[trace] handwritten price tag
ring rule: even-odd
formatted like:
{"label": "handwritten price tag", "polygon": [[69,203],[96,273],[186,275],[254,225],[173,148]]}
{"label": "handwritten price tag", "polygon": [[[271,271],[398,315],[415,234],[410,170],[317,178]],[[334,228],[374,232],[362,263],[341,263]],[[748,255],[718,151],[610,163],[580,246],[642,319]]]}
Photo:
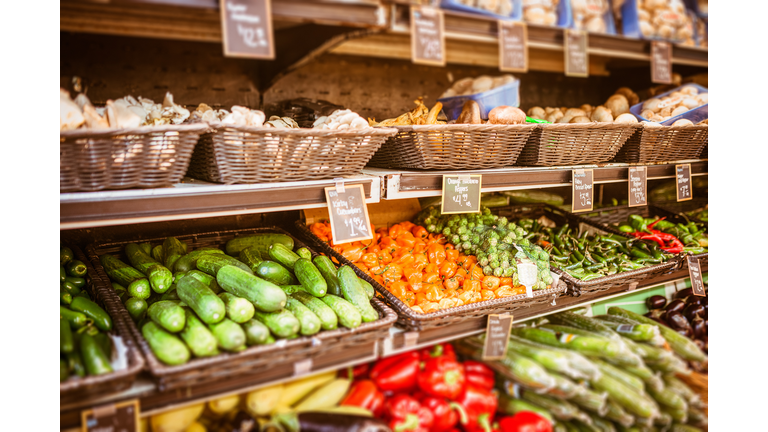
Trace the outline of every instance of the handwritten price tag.
{"label": "handwritten price tag", "polygon": [[81,428],[82,432],[135,432],[139,430],[139,401],[136,399],[115,404],[109,404],[86,410],[81,413]]}
{"label": "handwritten price tag", "polygon": [[691,179],[690,164],[675,165],[677,193],[677,201],[686,201],[692,199],[692,188]]}
{"label": "handwritten price tag", "polygon": [[500,70],[506,72],[528,72],[527,28],[526,24],[522,22],[503,20],[498,20],[499,38],[499,46]]}
{"label": "handwritten price tag", "polygon": [[221,0],[220,4],[225,56],[234,57],[275,59],[271,10],[271,0]]}
{"label": "handwritten price tag", "polygon": [[333,242],[337,244],[347,243],[355,241],[370,240],[373,238],[370,221],[362,185],[354,185],[345,187],[343,192],[339,192],[335,187],[326,187],[325,192],[328,205],[331,225]]}
{"label": "handwritten price tag", "polygon": [[587,32],[578,30],[567,29],[564,31],[565,47],[565,76],[588,77],[588,68],[589,62],[587,49],[588,45],[588,36]]}
{"label": "handwritten price tag", "polygon": [[572,170],[572,182],[573,186],[572,205],[572,212],[589,211],[593,210],[593,169],[578,169],[576,170]]}
{"label": "handwritten price tag", "polygon": [[651,41],[651,60],[652,82],[662,84],[672,84],[672,66],[671,62],[672,48],[671,44],[667,42],[657,41]]}
{"label": "handwritten price tag", "polygon": [[495,360],[504,358],[507,350],[511,328],[513,321],[513,315],[488,314],[487,328],[485,336],[485,342],[482,357],[483,360]]}
{"label": "handwritten price tag", "polygon": [[482,175],[443,175],[442,199],[441,210],[443,214],[480,213],[480,204]]}
{"label": "handwritten price tag", "polygon": [[706,296],[699,262],[697,258],[691,255],[686,256],[688,266],[691,285],[694,295],[701,296]]}
{"label": "handwritten price tag", "polygon": [[413,63],[437,66],[446,66],[445,49],[444,17],[442,11],[434,7],[412,5],[410,10],[411,14],[411,37],[412,59]]}
{"label": "handwritten price tag", "polygon": [[629,167],[629,193],[628,206],[630,207],[647,205],[647,167]]}

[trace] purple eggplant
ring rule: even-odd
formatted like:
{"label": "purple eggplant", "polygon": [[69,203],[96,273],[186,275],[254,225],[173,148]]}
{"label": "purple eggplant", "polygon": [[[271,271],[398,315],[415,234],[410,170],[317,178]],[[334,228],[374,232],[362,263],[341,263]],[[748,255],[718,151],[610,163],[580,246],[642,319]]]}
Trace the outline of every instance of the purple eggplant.
{"label": "purple eggplant", "polygon": [[691,327],[689,322],[683,315],[683,314],[677,311],[668,311],[666,315],[666,321],[670,327],[676,330],[685,330],[690,333]]}
{"label": "purple eggplant", "polygon": [[675,296],[676,299],[682,299],[690,296],[694,294],[692,288],[686,288],[676,293]]}
{"label": "purple eggplant", "polygon": [[703,318],[704,312],[704,306],[697,304],[690,304],[684,309],[683,314],[689,321],[693,319],[698,316]]}
{"label": "purple eggplant", "polygon": [[690,322],[693,334],[698,339],[706,335],[705,320],[699,316],[695,316]]}
{"label": "purple eggplant", "polygon": [[682,312],[686,305],[684,301],[680,299],[676,299],[669,303],[665,308],[665,309],[668,313],[671,312]]}
{"label": "purple eggplant", "polygon": [[651,309],[649,312],[644,315],[645,316],[649,318],[657,320],[662,319],[663,313],[664,315],[664,310],[662,309]]}
{"label": "purple eggplant", "polygon": [[655,295],[646,299],[646,304],[649,310],[656,310],[663,309],[667,303],[667,299],[663,296],[659,295]]}

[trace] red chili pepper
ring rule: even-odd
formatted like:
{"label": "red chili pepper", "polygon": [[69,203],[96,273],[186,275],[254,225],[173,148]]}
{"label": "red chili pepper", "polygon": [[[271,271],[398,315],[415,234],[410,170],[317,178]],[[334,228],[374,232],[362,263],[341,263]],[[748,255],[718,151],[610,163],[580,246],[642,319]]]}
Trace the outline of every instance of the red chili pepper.
{"label": "red chili pepper", "polygon": [[681,241],[676,238],[674,238],[670,241],[670,245],[667,247],[662,247],[661,249],[667,252],[675,254],[675,253],[679,253],[683,251],[684,245]]}
{"label": "red chili pepper", "polygon": [[656,230],[651,230],[657,237],[661,239],[666,241],[674,239],[677,239],[674,235],[666,233]]}
{"label": "red chili pepper", "polygon": [[386,392],[396,392],[400,391],[407,392],[413,390],[416,386],[420,363],[419,354],[415,351],[411,351],[402,354],[380,360],[372,368],[369,375],[380,390]]}
{"label": "red chili pepper", "polygon": [[665,219],[666,219],[666,217],[662,217],[658,219],[650,224],[647,225],[647,228],[653,232],[652,228],[659,222]]}
{"label": "red chili pepper", "polygon": [[425,361],[431,358],[445,356],[455,360],[457,359],[454,349],[452,345],[448,343],[442,343],[444,344],[439,344],[420,350],[419,354],[422,361]]}
{"label": "red chili pepper", "polygon": [[459,396],[464,386],[465,382],[464,370],[460,363],[446,356],[431,358],[425,361],[423,367],[419,373],[417,379],[419,387],[421,390],[431,396],[448,398],[452,400]]}
{"label": "red chili pepper", "polygon": [[490,432],[496,410],[498,403],[497,397],[494,393],[472,385],[466,385],[463,391],[456,401],[464,408],[467,414],[468,420],[464,427],[465,431],[470,432],[481,431]]}
{"label": "red chili pepper", "polygon": [[495,372],[482,362],[468,360],[463,363],[466,384],[470,384],[484,389],[489,391],[493,389],[495,384]]}
{"label": "red chili pepper", "polygon": [[467,417],[463,408],[455,402],[451,402],[442,398],[428,397],[420,401],[423,407],[427,407],[432,413],[434,417],[434,421],[430,432],[448,432],[454,428],[459,423],[460,418],[462,423],[467,423]]}
{"label": "red chili pepper", "polygon": [[370,410],[374,415],[380,415],[384,405],[385,398],[383,393],[379,391],[374,382],[366,379],[355,382],[347,395],[339,405],[356,406]]}
{"label": "red chili pepper", "polygon": [[428,432],[432,426],[434,421],[434,417],[431,411],[427,408],[422,406],[417,400],[410,396],[405,394],[397,394],[385,401],[385,415],[389,421],[389,425],[393,432]]}
{"label": "red chili pepper", "polygon": [[553,429],[551,423],[545,418],[533,412],[527,411],[521,411],[513,416],[505,417],[499,420],[499,428],[501,432],[552,432]]}
{"label": "red chili pepper", "polygon": [[646,234],[644,235],[639,237],[640,239],[645,240],[651,240],[657,242],[662,248],[666,246],[664,242],[660,237],[655,234]]}

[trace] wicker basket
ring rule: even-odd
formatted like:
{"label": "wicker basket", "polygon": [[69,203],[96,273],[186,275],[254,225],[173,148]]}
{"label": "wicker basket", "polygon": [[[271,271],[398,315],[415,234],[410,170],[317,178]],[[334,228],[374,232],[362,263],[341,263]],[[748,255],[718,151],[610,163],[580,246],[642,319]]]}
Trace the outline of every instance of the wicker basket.
{"label": "wicker basket", "polygon": [[502,125],[488,124],[480,125],[457,124],[436,125],[396,126],[397,135],[387,140],[367,165],[373,167],[395,169],[484,169],[505,167],[514,165],[529,136],[538,127],[534,125]]}
{"label": "wicker basket", "polygon": [[376,291],[397,313],[397,323],[404,327],[408,331],[422,331],[476,320],[478,326],[485,326],[487,314],[497,314],[512,313],[517,310],[551,302],[562,294],[566,288],[564,284],[560,283],[555,287],[543,290],[533,291],[533,298],[527,298],[525,294],[484,301],[424,314],[416,312],[392,294],[384,287],[367,275],[355,265],[313,234],[302,221],[298,220],[295,224],[297,231],[321,252],[333,258],[342,264],[350,265],[356,271],[357,275],[370,283]]}
{"label": "wicker basket", "polygon": [[[620,231],[612,226],[612,224],[625,222],[631,214],[637,214],[645,218],[657,217],[664,217],[671,222],[676,223],[687,223],[688,221],[685,217],[656,206],[649,205],[642,207],[616,207],[600,209],[593,212],[583,214],[582,217],[606,231],[623,236],[628,236],[627,234]],[[699,259],[700,265],[708,265],[708,252],[693,255]],[[679,268],[683,268],[686,266],[684,258],[685,254],[680,254],[681,262]]]}
{"label": "wicker basket", "polygon": [[[351,346],[364,344],[386,337],[396,318],[395,313],[382,302],[374,298],[371,303],[379,314],[379,319],[373,322],[365,323],[354,329],[340,328],[329,331],[323,331],[311,337],[304,336],[289,340],[281,340],[273,344],[250,347],[238,353],[223,353],[216,356],[204,358],[194,358],[182,365],[168,366],[158,360],[134,322],[129,319],[128,326],[134,338],[140,347],[147,361],[148,369],[155,379],[161,391],[215,382],[215,381],[240,377],[246,378],[265,373],[276,366],[313,358]],[[203,247],[218,247],[223,249],[227,241],[239,235],[271,232],[291,235],[277,227],[267,227],[239,230],[214,232],[191,235],[177,236],[179,240],[186,241],[191,250]],[[128,242],[96,244],[87,247],[88,257],[96,268],[97,272],[105,281],[109,280],[99,261],[99,256],[108,253],[120,253]],[[156,243],[162,242],[164,238],[141,240]],[[306,247],[303,243],[294,237],[296,247]]]}
{"label": "wicker basket", "polygon": [[130,129],[95,131],[89,129],[60,132],[60,192],[93,191],[112,189],[167,187],[179,182],[186,171],[194,148],[200,135],[208,128],[204,123],[185,125],[148,126]]}
{"label": "wicker basket", "polygon": [[542,124],[531,135],[517,161],[517,165],[524,166],[563,166],[579,164],[590,164],[610,161],[630,137],[640,126],[636,124],[590,123],[579,123],[575,124]]}
{"label": "wicker basket", "polygon": [[126,322],[132,320],[109,283],[102,280],[82,251],[75,246],[71,246],[77,260],[84,262],[87,268],[86,286],[92,299],[103,307],[112,318],[113,326],[113,333],[120,337],[127,348],[128,367],[108,374],[78,378],[70,378],[60,384],[60,404],[65,404],[79,402],[83,399],[101,397],[128,389],[132,386],[137,376],[144,367],[145,363],[132,337]]}
{"label": "wicker basket", "polygon": [[359,174],[364,166],[379,148],[386,138],[397,133],[393,128],[370,128],[350,130],[282,129],[259,127],[229,126],[218,123],[211,125],[212,129],[201,136],[192,158],[187,175],[200,180],[230,184],[243,184],[318,180]]}
{"label": "wicker basket", "polygon": [[[641,269],[628,271],[602,277],[588,281],[582,281],[557,268],[553,268],[552,271],[559,274],[568,287],[567,294],[574,296],[579,296],[585,294],[591,295],[600,292],[649,279],[672,272],[680,268],[681,264],[679,259],[676,257],[666,262],[646,267]],[[529,205],[512,206],[493,209],[495,213],[506,217],[510,220],[525,218],[537,219],[541,216],[545,216],[561,226],[566,223],[578,230],[581,224],[609,232],[614,232],[579,215],[573,214],[553,206],[542,204],[533,204]],[[624,233],[619,233],[625,237]]]}
{"label": "wicker basket", "polygon": [[643,127],[631,136],[624,146],[614,158],[614,162],[631,163],[651,163],[695,159],[699,156],[707,142],[708,134],[708,126],[702,125],[698,126],[677,126]]}

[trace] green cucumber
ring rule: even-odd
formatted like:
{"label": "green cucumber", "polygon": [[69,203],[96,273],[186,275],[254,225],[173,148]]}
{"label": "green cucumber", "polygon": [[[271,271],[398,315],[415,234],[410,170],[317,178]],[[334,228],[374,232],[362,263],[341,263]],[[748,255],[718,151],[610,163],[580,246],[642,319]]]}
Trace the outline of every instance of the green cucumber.
{"label": "green cucumber", "polygon": [[182,301],[195,311],[200,319],[207,324],[215,323],[223,320],[226,316],[226,309],[224,303],[208,286],[201,282],[193,276],[189,274],[181,278],[176,285],[177,294]]}
{"label": "green cucumber", "polygon": [[113,346],[112,341],[110,337],[107,333],[103,332],[99,332],[93,336],[107,357],[110,358],[112,354]]}
{"label": "green cucumber", "polygon": [[301,285],[283,285],[279,287],[288,295],[295,294],[293,293],[300,292],[305,292],[306,294],[306,288]]}
{"label": "green cucumber", "polygon": [[65,281],[61,283],[60,284],[60,290],[64,291],[72,295],[73,298],[75,296],[81,293],[81,289],[77,287],[73,284],[71,282]]}
{"label": "green cucumber", "polygon": [[60,352],[65,353],[71,353],[74,349],[74,342],[71,328],[69,322],[65,318],[60,316]]}
{"label": "green cucumber", "polygon": [[291,250],[293,250],[294,244],[293,238],[285,234],[273,233],[256,234],[237,237],[228,241],[225,248],[227,254],[231,256],[238,256],[242,250],[251,247],[256,247],[262,256],[267,256],[269,246],[275,243],[281,243]]}
{"label": "green cucumber", "polygon": [[291,297],[299,301],[316,315],[320,321],[322,330],[332,330],[338,328],[338,318],[335,312],[321,300],[303,291],[298,291],[291,294]]}
{"label": "green cucumber", "polygon": [[169,332],[176,333],[181,331],[185,325],[185,314],[184,310],[176,301],[162,300],[154,303],[148,307],[147,314],[151,320]]}
{"label": "green cucumber", "polygon": [[297,335],[300,329],[300,321],[289,311],[284,309],[277,312],[264,312],[256,311],[254,317],[256,319],[266,325],[269,329],[276,337],[287,338]]}
{"label": "green cucumber", "polygon": [[70,262],[70,261],[74,260],[74,254],[72,250],[68,247],[64,246],[60,246],[60,265],[63,266]]}
{"label": "green cucumber", "polygon": [[362,318],[357,308],[352,304],[340,297],[328,294],[320,298],[320,300],[332,309],[337,316],[340,324],[345,327],[353,329],[359,327],[362,321]]}
{"label": "green cucumber", "polygon": [[60,306],[60,316],[66,319],[69,323],[72,329],[79,329],[87,325],[90,321],[83,313],[71,310],[63,306]]}
{"label": "green cucumber", "polygon": [[254,272],[255,275],[276,285],[282,286],[283,285],[291,285],[298,284],[298,281],[294,275],[287,269],[278,263],[272,261],[264,260],[258,264]]}
{"label": "green cucumber", "polygon": [[263,323],[256,319],[251,319],[248,321],[241,324],[246,336],[246,345],[249,346],[266,344],[271,337],[269,329]]}
{"label": "green cucumber", "polygon": [[66,264],[64,267],[68,276],[82,278],[87,274],[87,269],[86,264],[79,260],[72,260]]}
{"label": "green cucumber", "polygon": [[337,276],[337,269],[328,256],[320,255],[313,259],[313,263],[320,272],[327,284],[327,293],[341,297],[343,295],[340,282]]}
{"label": "green cucumber", "polygon": [[256,247],[250,247],[242,250],[238,255],[238,259],[245,264],[255,273],[259,263],[263,262],[263,259],[259,251]]}
{"label": "green cucumber", "polygon": [[246,336],[244,330],[236,323],[227,318],[222,319],[219,323],[209,324],[210,329],[217,341],[218,346],[223,349],[229,351],[237,351],[244,347],[246,342]]}
{"label": "green cucumber", "polygon": [[219,272],[217,276],[217,280],[222,289],[236,296],[244,298],[252,303],[257,310],[264,312],[270,312],[277,311],[285,307],[287,299],[286,294],[276,285],[247,272],[238,267],[230,266],[225,266]]}
{"label": "green cucumber", "polygon": [[67,274],[65,269],[64,266],[61,266],[60,269],[60,282],[62,282],[62,283],[66,281]]}
{"label": "green cucumber", "polygon": [[367,297],[370,301],[375,295],[375,290],[371,284],[363,278],[359,278],[359,281],[364,290]]}
{"label": "green cucumber", "polygon": [[280,243],[275,243],[270,245],[268,249],[268,255],[273,261],[277,262],[290,270],[294,270],[294,266],[296,261],[301,257],[295,253],[284,245]]}
{"label": "green cucumber", "polygon": [[129,294],[134,297],[145,299],[149,298],[152,290],[149,282],[143,274],[134,268],[111,255],[105,254],[100,257],[100,261],[110,279],[125,287]]}
{"label": "green cucumber", "polygon": [[144,253],[136,243],[128,243],[125,248],[125,252],[132,266],[144,274],[148,279],[153,290],[158,293],[163,293],[168,290],[173,280],[171,271],[161,263],[155,260],[150,256]]}
{"label": "green cucumber", "polygon": [[321,323],[318,317],[300,301],[291,297],[288,297],[286,305],[286,309],[292,313],[300,322],[300,334],[306,336],[315,334],[321,330]]}
{"label": "green cucumber", "polygon": [[130,297],[125,301],[124,305],[134,322],[138,322],[142,320],[145,316],[148,310],[148,306],[145,300],[134,297]]}
{"label": "green cucumber", "polygon": [[295,263],[295,274],[299,281],[307,290],[311,294],[317,297],[321,297],[325,295],[328,289],[327,283],[320,272],[311,261],[300,257]]}
{"label": "green cucumber", "polygon": [[150,243],[144,242],[146,243],[141,243],[138,245],[141,251],[145,254],[149,256],[152,256],[152,249],[153,249]]}
{"label": "green cucumber", "polygon": [[196,264],[197,269],[215,277],[216,277],[219,270],[223,267],[227,265],[238,267],[251,274],[255,273],[246,265],[233,257],[225,255],[209,254],[201,256],[197,261]]}
{"label": "green cucumber", "polygon": [[[175,283],[188,273],[189,272],[177,272],[173,273],[173,283]],[[198,270],[194,270],[194,271],[198,271],[199,272]]]}
{"label": "green cucumber", "polygon": [[73,350],[72,352],[64,354],[67,360],[68,369],[72,371],[80,377],[86,376],[86,371],[79,350]]}
{"label": "green cucumber", "polygon": [[196,263],[199,258],[204,255],[217,254],[224,254],[224,251],[217,248],[200,248],[181,257],[176,261],[173,270],[175,272],[187,272],[196,269]]}
{"label": "green cucumber", "polygon": [[142,334],[148,343],[152,351],[159,360],[168,365],[178,365],[186,363],[190,357],[190,352],[185,343],[177,336],[164,330],[153,322],[149,321],[142,326]]}
{"label": "green cucumber", "polygon": [[109,314],[95,302],[83,297],[74,297],[70,305],[70,309],[79,312],[81,312],[93,320],[96,327],[103,331],[110,331],[112,328],[112,320]]}
{"label": "green cucumber", "polygon": [[111,285],[113,289],[118,295],[118,296],[127,291],[125,287],[115,282],[111,282]]}
{"label": "green cucumber", "polygon": [[110,364],[109,359],[96,339],[88,333],[83,333],[80,338],[79,344],[81,357],[88,375],[99,375],[112,372],[113,370]]}
{"label": "green cucumber", "polygon": [[63,289],[60,288],[60,304],[63,305],[69,305],[72,301],[73,297],[72,294]]}
{"label": "green cucumber", "polygon": [[226,310],[226,316],[231,320],[239,324],[246,322],[252,318],[255,312],[254,304],[244,298],[239,297],[227,292],[222,292],[217,296],[224,302]]}
{"label": "green cucumber", "polygon": [[[186,273],[192,276],[209,287],[216,295],[222,292],[222,289],[217,282],[215,276],[212,276],[199,270],[192,270]],[[181,274],[177,282],[181,277],[185,274]]]}
{"label": "green cucumber", "polygon": [[300,257],[305,259],[312,260],[312,252],[308,249],[305,247],[303,247],[296,250],[296,254]]}
{"label": "green cucumber", "polygon": [[152,249],[151,254],[152,258],[159,262],[163,262],[165,261],[164,256],[165,254],[162,245],[157,245]]}
{"label": "green cucumber", "polygon": [[176,261],[184,255],[186,254],[184,244],[180,241],[174,237],[167,237],[163,243],[164,259],[163,264],[169,269],[173,269]]}
{"label": "green cucumber", "polygon": [[184,341],[195,356],[200,357],[205,357],[219,354],[217,347],[218,345],[217,339],[211,331],[195,314],[190,308],[184,308],[185,316],[185,327],[179,334]]}
{"label": "green cucumber", "polygon": [[161,296],[160,300],[176,300],[181,301],[181,300],[178,295],[177,291],[174,284],[171,289],[167,291]]}
{"label": "green cucumber", "polygon": [[84,288],[86,284],[86,279],[77,277],[68,276],[65,278],[65,282],[68,282],[80,289]]}
{"label": "green cucumber", "polygon": [[359,277],[350,266],[344,265],[339,268],[337,275],[341,284],[343,296],[346,300],[353,304],[359,311],[363,322],[371,322],[377,320],[379,317],[378,313],[372,307],[363,287],[361,286]]}

